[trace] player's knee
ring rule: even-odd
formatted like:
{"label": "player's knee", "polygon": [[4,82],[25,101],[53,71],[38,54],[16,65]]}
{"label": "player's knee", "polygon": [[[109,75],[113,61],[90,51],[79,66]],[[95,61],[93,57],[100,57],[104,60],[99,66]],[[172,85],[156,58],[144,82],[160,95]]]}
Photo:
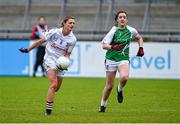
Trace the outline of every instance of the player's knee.
{"label": "player's knee", "polygon": [[55,84],[53,84],[49,87],[54,91],[58,90],[57,89],[57,85]]}
{"label": "player's knee", "polygon": [[130,78],[129,77],[128,75],[125,75],[121,76],[121,78],[122,81],[126,81]]}
{"label": "player's knee", "polygon": [[57,87],[57,82],[55,81],[51,81],[51,83],[50,88],[55,91],[56,91]]}

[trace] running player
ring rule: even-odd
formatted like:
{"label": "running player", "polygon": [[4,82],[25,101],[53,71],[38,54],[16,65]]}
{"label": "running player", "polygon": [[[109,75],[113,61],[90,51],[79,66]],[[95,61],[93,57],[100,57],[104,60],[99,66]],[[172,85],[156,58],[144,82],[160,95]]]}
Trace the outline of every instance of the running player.
{"label": "running player", "polygon": [[103,91],[100,108],[99,112],[105,112],[108,98],[110,94],[114,84],[114,80],[116,75],[117,70],[118,71],[120,78],[120,82],[118,83],[117,92],[117,99],[119,103],[122,103],[123,101],[123,97],[122,90],[126,83],[129,77],[129,47],[131,40],[135,40],[138,42],[139,48],[137,55],[138,56],[142,57],[144,55],[143,46],[143,40],[141,36],[141,35],[138,34],[137,30],[127,25],[128,19],[128,14],[124,11],[120,11],[116,13],[115,20],[117,24],[114,26],[112,28],[103,39],[102,42],[102,48],[105,50],[107,50],[105,59],[106,79],[106,84]]}
{"label": "running player", "polygon": [[48,90],[46,106],[46,110],[45,114],[49,116],[52,112],[52,108],[55,94],[60,88],[63,80],[64,70],[56,68],[56,61],[60,56],[64,56],[68,58],[70,58],[70,55],[75,45],[77,40],[72,31],[74,27],[75,22],[75,18],[72,16],[68,16],[66,17],[65,17],[61,25],[61,28],[56,28],[52,29],[48,32],[46,32],[44,33],[42,38],[33,43],[29,48],[24,48],[18,49],[22,52],[27,53],[32,50],[32,49],[37,47],[42,44],[42,43],[47,42],[46,49],[46,53],[45,53],[43,65],[50,83],[49,90]]}

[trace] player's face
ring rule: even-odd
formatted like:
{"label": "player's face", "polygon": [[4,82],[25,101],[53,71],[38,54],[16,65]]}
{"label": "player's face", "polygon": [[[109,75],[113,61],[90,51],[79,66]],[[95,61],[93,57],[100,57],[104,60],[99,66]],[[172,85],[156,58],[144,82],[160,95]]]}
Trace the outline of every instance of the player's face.
{"label": "player's face", "polygon": [[40,18],[39,23],[41,25],[45,25],[46,20],[44,19],[46,18]]}
{"label": "player's face", "polygon": [[118,26],[122,28],[126,26],[128,21],[127,16],[125,13],[119,13],[117,20],[118,24]]}
{"label": "player's face", "polygon": [[75,23],[75,20],[74,19],[70,19],[64,24],[64,28],[68,30],[68,31],[72,31],[74,27]]}

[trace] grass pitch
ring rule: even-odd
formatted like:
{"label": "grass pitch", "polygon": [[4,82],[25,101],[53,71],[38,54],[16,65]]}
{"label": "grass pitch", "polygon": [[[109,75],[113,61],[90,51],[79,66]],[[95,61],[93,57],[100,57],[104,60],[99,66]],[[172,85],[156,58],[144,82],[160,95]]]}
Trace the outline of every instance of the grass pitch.
{"label": "grass pitch", "polygon": [[48,86],[48,80],[45,78],[16,77],[0,77],[0,123],[4,122],[27,123],[25,122],[34,123],[42,123],[46,122],[51,123],[58,123],[67,122],[72,123],[76,122],[87,123],[95,122],[98,123],[109,122],[113,123],[120,122],[118,123],[133,122],[155,122],[159,123],[180,122],[180,80],[168,80],[146,79],[130,79],[124,89],[124,102],[121,104],[118,103],[116,97],[116,88],[118,80],[116,80],[115,86],[109,98],[107,108],[105,113],[99,113],[98,111],[100,103],[102,90],[105,83],[105,79],[101,78],[65,78],[60,91],[56,93],[53,109],[53,114],[50,116],[44,116],[45,104]]}

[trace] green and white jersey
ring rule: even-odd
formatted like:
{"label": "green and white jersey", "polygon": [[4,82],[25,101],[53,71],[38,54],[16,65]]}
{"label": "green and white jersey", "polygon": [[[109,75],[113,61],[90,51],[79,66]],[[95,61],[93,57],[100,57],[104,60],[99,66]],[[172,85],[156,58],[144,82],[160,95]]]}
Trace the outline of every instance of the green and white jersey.
{"label": "green and white jersey", "polygon": [[113,50],[112,49],[107,51],[106,54],[106,59],[114,61],[128,60],[129,60],[129,48],[131,40],[135,38],[138,34],[137,30],[134,28],[127,25],[124,29],[120,29],[119,27],[115,26],[113,26],[111,30],[107,33],[105,37],[103,38],[102,43],[106,43],[112,45],[119,45],[123,47],[124,47],[121,51]]}

